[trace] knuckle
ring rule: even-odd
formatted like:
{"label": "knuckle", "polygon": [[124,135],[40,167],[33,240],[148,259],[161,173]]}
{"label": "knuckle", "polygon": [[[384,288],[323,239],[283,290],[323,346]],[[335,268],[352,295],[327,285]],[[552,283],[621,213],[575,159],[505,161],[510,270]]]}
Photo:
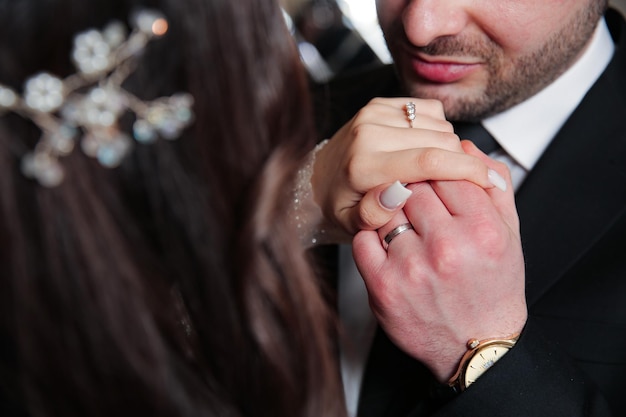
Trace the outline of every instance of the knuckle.
{"label": "knuckle", "polygon": [[425,267],[423,259],[417,256],[413,256],[411,257],[407,257],[404,261],[403,269],[405,271],[403,275],[409,277],[414,281],[419,282],[423,281],[424,271]]}
{"label": "knuckle", "polygon": [[[445,119],[438,120],[438,122],[441,127],[441,131],[449,133],[454,133],[454,128],[452,124],[452,123]],[[455,137],[457,141],[459,140],[457,135],[452,136]]]}
{"label": "knuckle", "polygon": [[384,100],[380,98],[372,98],[367,104],[367,105],[358,110],[354,118],[354,122],[361,122],[368,119],[373,116],[379,111],[380,107],[384,105]]}
{"label": "knuckle", "polygon": [[358,131],[358,127],[365,123],[365,119],[366,121],[368,119],[369,109],[368,107],[363,107],[365,108],[362,108],[356,113],[351,122],[351,132],[354,136]]}
{"label": "knuckle", "polygon": [[384,105],[386,101],[384,98],[378,97],[374,97],[376,98],[372,98],[368,103],[367,106],[374,105]]}
{"label": "knuckle", "polygon": [[439,136],[438,140],[441,145],[440,147],[444,149],[460,152],[462,151],[461,143],[459,137],[452,131],[448,132],[442,132]]}
{"label": "knuckle", "polygon": [[346,169],[345,173],[348,186],[352,189],[356,191],[358,180],[362,177],[368,166],[365,156],[356,155],[351,157],[346,165]]}
{"label": "knuckle", "polygon": [[442,163],[442,159],[441,150],[434,148],[425,148],[418,154],[416,163],[420,168],[421,170],[425,172],[427,176],[430,176],[432,173],[437,172]]}
{"label": "knuckle", "polygon": [[472,225],[471,235],[473,236],[471,242],[471,257],[478,259],[484,263],[489,264],[496,262],[505,254],[509,247],[509,235],[507,229],[491,219],[487,215],[482,219],[476,219]]}
{"label": "knuckle", "polygon": [[492,221],[484,221],[476,224],[476,245],[478,249],[487,256],[499,256],[502,249],[506,247],[506,234],[502,232],[502,228],[498,226]]}
{"label": "knuckle", "polygon": [[453,277],[458,275],[461,271],[461,266],[463,263],[459,254],[461,253],[458,249],[456,239],[445,237],[441,237],[431,242],[432,258],[434,261],[434,268],[440,277]]}
{"label": "knuckle", "polygon": [[356,122],[358,123],[353,123],[350,129],[350,133],[352,138],[352,146],[358,149],[365,147],[368,139],[372,136],[373,128],[371,124],[363,122]]}

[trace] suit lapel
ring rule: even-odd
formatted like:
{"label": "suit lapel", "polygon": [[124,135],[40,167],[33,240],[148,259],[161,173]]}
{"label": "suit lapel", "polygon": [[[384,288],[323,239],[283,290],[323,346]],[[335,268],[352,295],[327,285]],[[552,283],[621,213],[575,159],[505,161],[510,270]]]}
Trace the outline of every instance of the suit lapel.
{"label": "suit lapel", "polygon": [[613,61],[557,135],[528,177],[516,195],[526,262],[527,290],[528,304],[532,305],[543,294],[599,239],[626,207],[626,88],[623,74],[626,74],[626,55],[623,49],[617,50]]}

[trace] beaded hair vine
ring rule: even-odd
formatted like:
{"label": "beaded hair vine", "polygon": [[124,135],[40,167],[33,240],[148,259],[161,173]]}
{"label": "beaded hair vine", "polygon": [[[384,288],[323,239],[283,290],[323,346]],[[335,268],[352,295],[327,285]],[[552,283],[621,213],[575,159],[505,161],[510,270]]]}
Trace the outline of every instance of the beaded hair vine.
{"label": "beaded hair vine", "polygon": [[22,173],[47,187],[58,186],[63,180],[65,174],[58,158],[70,154],[77,143],[86,155],[97,159],[101,165],[112,168],[118,166],[131,149],[134,142],[128,133],[119,129],[118,118],[129,112],[134,113],[133,136],[138,143],[151,143],[160,138],[171,140],[176,139],[193,120],[193,97],[187,93],[179,93],[149,101],[143,101],[122,88],[122,84],[135,69],[138,59],[149,41],[165,34],[168,29],[168,22],[160,12],[153,10],[141,10],[131,17],[132,32],[128,35],[125,26],[119,21],[112,22],[101,31],[91,29],[76,35],[71,56],[77,72],[63,79],[44,72],[29,78],[24,85],[23,97],[0,83],[0,115],[10,111],[32,121],[43,133],[33,151],[26,154],[21,161]]}

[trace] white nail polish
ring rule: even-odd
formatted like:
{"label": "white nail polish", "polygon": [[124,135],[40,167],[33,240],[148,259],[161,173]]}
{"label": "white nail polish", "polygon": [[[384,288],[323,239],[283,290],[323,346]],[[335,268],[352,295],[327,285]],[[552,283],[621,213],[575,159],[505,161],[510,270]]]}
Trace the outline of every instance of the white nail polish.
{"label": "white nail polish", "polygon": [[506,191],[507,189],[507,184],[505,180],[499,173],[492,169],[488,169],[488,176],[489,182],[502,191]]}
{"label": "white nail polish", "polygon": [[406,188],[398,181],[396,181],[380,194],[380,202],[382,206],[390,210],[392,210],[396,208],[406,201],[412,193],[412,191]]}

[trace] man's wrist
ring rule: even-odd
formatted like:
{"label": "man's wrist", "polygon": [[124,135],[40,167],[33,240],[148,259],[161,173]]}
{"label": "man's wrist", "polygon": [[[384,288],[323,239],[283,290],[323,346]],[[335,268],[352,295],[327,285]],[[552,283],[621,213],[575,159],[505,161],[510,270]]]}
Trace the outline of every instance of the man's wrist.
{"label": "man's wrist", "polygon": [[463,391],[476,381],[487,370],[513,348],[519,338],[519,333],[502,338],[493,338],[481,340],[472,339],[467,342],[467,350],[461,359],[457,370],[448,382],[448,386],[458,393]]}

